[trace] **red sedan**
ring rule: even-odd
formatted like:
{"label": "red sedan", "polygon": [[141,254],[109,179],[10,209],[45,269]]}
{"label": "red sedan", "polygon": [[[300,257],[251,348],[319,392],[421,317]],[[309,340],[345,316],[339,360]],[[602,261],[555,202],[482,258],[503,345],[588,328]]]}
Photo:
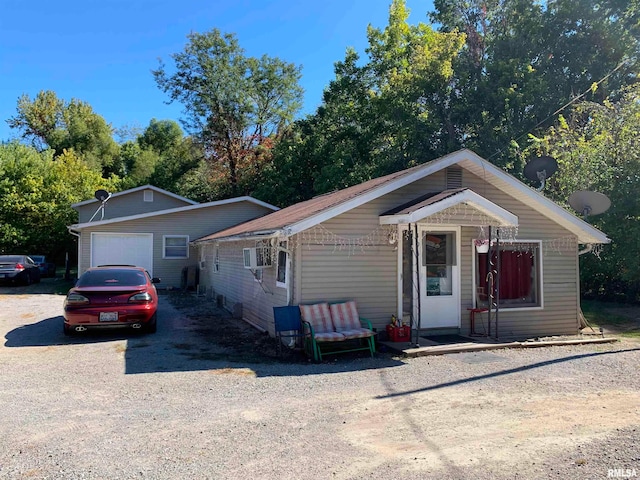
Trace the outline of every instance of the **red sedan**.
{"label": "red sedan", "polygon": [[89,269],[81,275],[73,288],[69,290],[64,305],[64,333],[68,335],[90,329],[124,327],[143,330],[150,333],[156,332],[158,297],[154,283],[159,283],[159,279],[151,277],[144,268],[131,266],[102,266]]}

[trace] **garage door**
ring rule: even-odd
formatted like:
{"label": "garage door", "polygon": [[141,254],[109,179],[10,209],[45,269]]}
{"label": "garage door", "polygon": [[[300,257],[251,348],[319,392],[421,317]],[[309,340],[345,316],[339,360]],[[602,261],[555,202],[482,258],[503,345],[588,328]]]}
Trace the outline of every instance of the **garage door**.
{"label": "garage door", "polygon": [[136,234],[91,233],[91,266],[106,265],[134,265],[146,268],[149,273],[153,275],[153,234],[142,233]]}

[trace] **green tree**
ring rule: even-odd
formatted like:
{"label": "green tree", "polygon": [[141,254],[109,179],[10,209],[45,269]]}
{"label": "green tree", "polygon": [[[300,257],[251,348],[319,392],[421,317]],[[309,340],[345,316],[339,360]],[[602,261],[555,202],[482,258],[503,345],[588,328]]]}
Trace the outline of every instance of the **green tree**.
{"label": "green tree", "polygon": [[596,82],[606,79],[584,99],[599,102],[625,85],[636,81],[637,67],[635,63],[639,51],[637,2],[607,0],[597,2],[562,0],[434,0],[435,11],[430,16],[443,32],[460,31],[466,33],[466,45],[454,65],[455,73],[444,107],[443,117],[450,135],[450,143],[471,148],[495,163],[512,171],[520,171],[522,165],[518,158],[518,149],[526,143],[527,133],[541,132],[555,120],[554,115],[559,109],[589,89]]}
{"label": "green tree", "polygon": [[153,73],[158,87],[169,95],[170,101],[179,101],[184,105],[186,117],[182,120],[188,131],[201,142],[206,160],[211,163],[209,171],[219,178],[211,178],[214,183],[221,178],[228,191],[219,190],[220,195],[231,196],[240,194],[242,184],[241,171],[251,171],[261,159],[266,140],[278,136],[284,126],[292,121],[301,104],[302,90],[298,83],[300,76],[300,67],[265,55],[259,58],[247,57],[233,34],[222,34],[217,28],[203,34],[193,33],[188,36],[189,41],[183,52],[171,55],[176,67],[169,73],[163,62]]}
{"label": "green tree", "polygon": [[580,102],[541,137],[531,137],[531,145],[524,153],[528,155],[548,154],[556,157],[560,169],[550,180],[544,192],[565,205],[570,194],[580,190],[598,191],[607,195],[612,203],[611,208],[602,215],[588,217],[588,221],[606,233],[613,242],[605,247],[599,259],[592,255],[581,256],[581,278],[585,294],[611,300],[640,302],[640,259],[638,255],[640,231],[640,198],[637,193],[640,188],[640,83],[601,103]]}
{"label": "green tree", "polygon": [[66,150],[54,160],[54,153],[51,149],[39,152],[32,146],[12,142],[0,146],[0,253],[43,253],[53,255],[63,250],[72,240],[66,227],[77,221],[77,213],[71,208],[71,204],[92,197],[95,190],[99,188],[115,189],[114,182],[104,180],[100,174],[92,170],[71,150]]}
{"label": "green tree", "polygon": [[40,150],[47,148],[53,149],[56,155],[61,155],[64,150],[72,149],[92,168],[101,170],[106,179],[121,168],[118,163],[119,146],[113,138],[113,129],[101,116],[94,112],[88,103],[74,99],[69,102],[59,99],[53,91],[40,91],[32,101],[28,95],[23,95],[18,99],[17,114],[8,120],[9,126],[22,132],[22,137],[31,141],[34,146]]}
{"label": "green tree", "polygon": [[[296,124],[295,131],[276,148],[273,164],[267,170],[264,183],[255,194],[270,199],[284,191],[291,193],[289,199],[281,197],[280,205],[358,183],[429,160],[449,150],[440,116],[440,102],[453,74],[452,63],[463,44],[464,36],[457,33],[437,33],[427,24],[408,25],[409,13],[403,0],[394,0],[390,7],[389,24],[385,29],[368,28],[368,62],[362,64],[360,57],[354,49],[347,49],[344,60],[335,64],[335,78],[325,91],[322,104],[315,114]],[[287,188],[277,187],[284,182],[289,184]]]}

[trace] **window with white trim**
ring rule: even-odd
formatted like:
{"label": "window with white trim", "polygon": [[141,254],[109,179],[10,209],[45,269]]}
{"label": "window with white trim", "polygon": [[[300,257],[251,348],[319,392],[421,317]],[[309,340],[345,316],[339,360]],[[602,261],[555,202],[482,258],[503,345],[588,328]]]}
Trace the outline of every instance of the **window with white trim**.
{"label": "window with white trim", "polygon": [[[479,305],[486,305],[489,300],[488,296],[492,293],[495,303],[496,293],[496,282],[499,280],[499,308],[534,308],[542,306],[541,295],[541,265],[542,265],[540,244],[536,242],[517,242],[508,244],[501,244],[499,260],[495,250],[491,249],[491,264],[487,265],[489,253],[476,253],[476,294]],[[495,275],[487,275],[491,272],[499,272],[499,279]]]}
{"label": "window with white trim", "polygon": [[287,278],[287,268],[288,260],[287,241],[283,241],[279,243],[277,259],[276,284],[277,287],[286,288],[288,279]]}
{"label": "window with white trim", "polygon": [[153,190],[146,189],[145,191],[144,189],[143,200],[145,202],[153,202]]}
{"label": "window with white trim", "polygon": [[189,250],[188,252],[189,235],[165,235],[163,238],[163,259],[184,259],[188,258]]}

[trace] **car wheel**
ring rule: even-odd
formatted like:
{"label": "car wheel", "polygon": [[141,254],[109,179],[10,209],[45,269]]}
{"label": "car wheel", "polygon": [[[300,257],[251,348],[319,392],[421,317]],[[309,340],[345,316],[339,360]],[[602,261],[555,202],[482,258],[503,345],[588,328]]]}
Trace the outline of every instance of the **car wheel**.
{"label": "car wheel", "polygon": [[155,313],[151,318],[149,323],[147,324],[146,328],[146,332],[149,333],[156,333],[157,329],[157,313]]}
{"label": "car wheel", "polygon": [[27,286],[31,285],[32,281],[31,275],[27,272],[24,279],[24,285]]}

